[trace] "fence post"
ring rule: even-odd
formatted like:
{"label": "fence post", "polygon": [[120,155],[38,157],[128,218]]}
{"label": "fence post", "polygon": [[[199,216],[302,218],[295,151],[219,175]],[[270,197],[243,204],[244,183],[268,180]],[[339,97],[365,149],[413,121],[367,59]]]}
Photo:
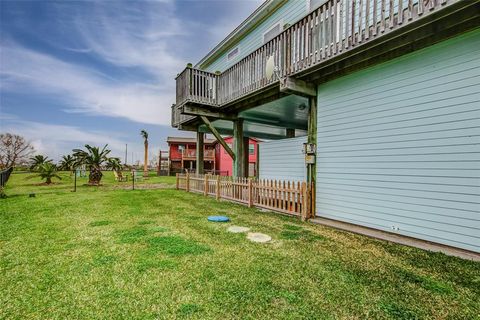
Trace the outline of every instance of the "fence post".
{"label": "fence post", "polygon": [[301,219],[302,221],[306,221],[307,220],[308,212],[308,203],[307,194],[308,194],[307,190],[307,186],[306,182],[302,182],[301,186],[302,200],[302,204]]}
{"label": "fence post", "polygon": [[204,179],[204,196],[207,196],[208,194],[208,176],[209,175],[205,174]]}
{"label": "fence post", "polygon": [[190,180],[189,173],[187,170],[186,177],[186,192],[189,192],[190,190]]}
{"label": "fence post", "polygon": [[249,207],[253,207],[253,185],[252,180],[250,177],[248,180],[248,205]]}
{"label": "fence post", "polygon": [[220,175],[217,175],[216,188],[216,200],[220,200]]}
{"label": "fence post", "polygon": [[176,190],[180,189],[179,188],[179,173],[176,173]]}

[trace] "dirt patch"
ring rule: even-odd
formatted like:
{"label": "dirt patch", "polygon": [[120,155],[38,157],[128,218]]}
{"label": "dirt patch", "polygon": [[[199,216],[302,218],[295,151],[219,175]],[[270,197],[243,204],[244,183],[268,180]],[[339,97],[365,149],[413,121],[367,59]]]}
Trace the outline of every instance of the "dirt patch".
{"label": "dirt patch", "polygon": [[[164,183],[158,183],[156,184],[135,184],[135,189],[138,190],[163,189],[168,189],[172,188],[172,185]],[[130,183],[121,184],[111,186],[112,189],[131,190],[132,188],[132,184]]]}

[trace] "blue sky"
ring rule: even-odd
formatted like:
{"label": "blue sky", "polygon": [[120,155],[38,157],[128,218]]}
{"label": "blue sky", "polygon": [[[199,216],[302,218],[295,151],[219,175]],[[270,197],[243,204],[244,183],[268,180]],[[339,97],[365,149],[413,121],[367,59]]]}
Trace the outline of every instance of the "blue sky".
{"label": "blue sky", "polygon": [[0,132],[10,132],[22,135],[29,139],[39,153],[44,153],[55,159],[86,143],[98,145],[109,144],[115,155],[124,157],[125,142],[129,144],[129,163],[133,154],[134,159],[141,159],[143,143],[139,134],[141,129],[146,129],[150,135],[151,155],[166,147],[165,140],[168,135],[189,135],[170,127],[170,107],[174,100],[175,85],[174,78],[188,62],[195,63],[220,41],[261,4],[262,0],[218,0],[96,1],[10,1],[0,0]]}

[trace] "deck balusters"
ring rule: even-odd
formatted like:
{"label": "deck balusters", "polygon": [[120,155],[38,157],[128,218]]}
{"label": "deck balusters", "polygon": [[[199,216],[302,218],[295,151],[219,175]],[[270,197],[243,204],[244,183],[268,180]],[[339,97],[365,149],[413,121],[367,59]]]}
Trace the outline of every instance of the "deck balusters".
{"label": "deck balusters", "polygon": [[180,114],[183,103],[192,102],[213,107],[224,106],[278,81],[276,77],[266,80],[265,69],[266,62],[270,55],[274,57],[275,65],[279,67],[281,77],[291,76],[312,66],[323,62],[347,51],[352,48],[377,38],[392,30],[424,16],[432,11],[443,7],[454,0],[327,0],[325,3],[260,47],[242,59],[220,74],[216,74],[188,67],[177,76],[176,101],[177,108],[172,108],[172,124],[178,125],[195,117]]}

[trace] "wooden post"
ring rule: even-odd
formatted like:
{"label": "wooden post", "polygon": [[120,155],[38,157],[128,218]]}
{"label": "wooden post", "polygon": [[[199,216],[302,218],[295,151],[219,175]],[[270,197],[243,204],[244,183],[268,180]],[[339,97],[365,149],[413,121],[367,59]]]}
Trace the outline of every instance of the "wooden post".
{"label": "wooden post", "polygon": [[255,175],[258,180],[260,176],[260,145],[261,144],[257,143],[256,150],[256,173]]}
{"label": "wooden post", "polygon": [[186,192],[189,192],[190,190],[190,182],[189,175],[190,175],[188,171],[186,173]]}
{"label": "wooden post", "polygon": [[221,188],[220,179],[220,175],[217,176],[216,189],[216,200],[220,200],[220,186]]}
{"label": "wooden post", "polygon": [[248,205],[249,207],[253,207],[253,185],[252,180],[250,177],[248,180]]}
{"label": "wooden post", "polygon": [[243,140],[244,147],[243,147],[245,155],[244,158],[244,177],[249,177],[249,156],[250,158],[249,151],[249,145],[250,141],[249,137],[244,137]]}
{"label": "wooden post", "polygon": [[308,199],[307,184],[306,182],[302,182],[301,186],[302,200],[301,220],[305,222],[308,218]]}
{"label": "wooden post", "polygon": [[[310,106],[308,122],[308,140],[307,138],[308,143],[313,143],[316,147],[317,139],[317,97],[310,97],[309,100]],[[307,184],[315,186],[316,184],[316,153],[315,156],[315,163],[307,165]],[[311,197],[309,206],[310,212],[314,215],[316,211],[315,206],[315,202],[313,201],[314,197]]]}
{"label": "wooden post", "polygon": [[197,135],[196,154],[196,173],[199,174],[203,174],[204,172],[204,133],[200,132],[197,131]]}
{"label": "wooden post", "polygon": [[179,173],[176,173],[176,190],[180,189],[179,188]]}
{"label": "wooden post", "polygon": [[243,137],[243,119],[239,119],[234,122],[234,149],[235,155],[233,167],[233,177],[245,177],[245,151]]}
{"label": "wooden post", "polygon": [[207,196],[208,194],[208,176],[209,175],[205,174],[204,179],[204,196]]}

